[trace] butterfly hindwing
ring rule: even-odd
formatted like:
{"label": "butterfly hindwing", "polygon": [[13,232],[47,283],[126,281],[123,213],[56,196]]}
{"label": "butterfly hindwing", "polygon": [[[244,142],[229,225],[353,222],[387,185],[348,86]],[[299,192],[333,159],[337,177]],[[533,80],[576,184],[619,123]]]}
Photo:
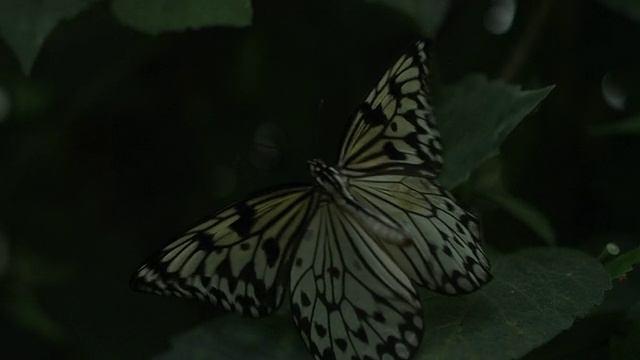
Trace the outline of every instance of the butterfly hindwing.
{"label": "butterfly hindwing", "polygon": [[292,267],[290,282],[292,315],[305,343],[316,359],[407,359],[415,352],[423,334],[422,310],[415,290],[409,279],[396,264],[352,215],[342,210],[332,202],[324,202],[319,205],[318,211],[310,221],[309,229],[303,236]]}
{"label": "butterfly hindwing", "polygon": [[310,215],[315,209],[315,194],[307,187],[290,187],[267,191],[221,210],[213,218],[198,225],[167,245],[146,261],[132,277],[131,284],[134,289],[164,295],[198,299],[210,302],[227,310],[253,316],[262,316],[270,313],[281,304],[286,284],[282,279],[290,265],[290,253],[295,247]]}
{"label": "butterfly hindwing", "polygon": [[357,172],[390,171],[412,172],[434,177],[440,172],[443,164],[440,137],[435,127],[435,120],[429,100],[429,90],[427,85],[428,69],[428,55],[426,42],[420,41],[415,44],[388,69],[376,86],[369,94],[363,104],[356,110],[341,148],[339,160],[339,167],[344,170]]}
{"label": "butterfly hindwing", "polygon": [[491,279],[488,261],[480,246],[479,226],[475,217],[460,206],[453,196],[433,179],[393,174],[365,176],[351,180],[351,190],[359,202],[370,208],[383,213],[401,225],[412,239],[410,246],[398,246],[382,242],[391,256],[409,277],[417,283],[438,292],[452,295],[468,293],[476,290]]}

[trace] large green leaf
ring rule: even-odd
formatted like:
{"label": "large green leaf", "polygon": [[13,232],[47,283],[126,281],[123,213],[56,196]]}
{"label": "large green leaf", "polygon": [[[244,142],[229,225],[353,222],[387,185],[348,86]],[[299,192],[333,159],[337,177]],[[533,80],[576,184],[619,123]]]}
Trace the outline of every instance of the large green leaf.
{"label": "large green leaf", "polygon": [[610,289],[611,285],[608,274],[595,259],[575,250],[548,248],[530,249],[502,257],[494,257],[492,267],[495,277],[493,281],[476,293],[462,297],[447,297],[431,293],[424,300],[426,332],[423,342],[421,359],[508,359],[519,358],[535,348],[547,342],[560,332],[570,327],[576,318],[586,315],[592,307],[603,301],[604,291]]}
{"label": "large green leaf", "polygon": [[232,26],[241,27],[250,25],[252,20],[252,10],[251,1],[247,0],[112,0],[112,13],[121,21],[131,27],[140,31],[152,34],[157,34],[170,31],[183,31],[189,29],[195,29],[212,26]]}
{"label": "large green leaf", "polygon": [[24,73],[29,73],[38,54],[47,37],[60,21],[71,18],[97,0],[0,0],[0,34],[4,40],[15,53]]}
{"label": "large green leaf", "polygon": [[[602,301],[604,291],[610,288],[609,275],[596,260],[577,251],[564,249],[532,249],[505,256],[492,256],[495,279],[478,292],[467,296],[455,297],[440,295],[430,292],[421,298],[425,313],[426,333],[416,359],[509,359],[521,356],[548,341],[561,331],[570,327],[576,317],[585,315],[595,305]],[[218,319],[176,338],[172,343],[173,349],[157,359],[311,359],[298,335],[288,314],[284,313],[261,319],[252,319],[230,316]]]}
{"label": "large green leaf", "polygon": [[204,359],[233,360],[242,360],[246,359],[267,360],[311,359],[311,356],[303,344],[302,339],[295,330],[293,322],[288,315],[283,312],[277,315],[259,319],[254,319],[231,315],[213,321],[177,337],[172,342],[172,349],[164,354],[157,356],[155,360]]}
{"label": "large green leaf", "polygon": [[530,229],[534,232],[549,245],[554,245],[556,244],[554,231],[547,217],[533,205],[523,200],[516,197],[505,191],[491,192],[483,193],[482,197],[499,205],[502,209],[515,218],[520,220]]}
{"label": "large green leaf", "polygon": [[533,90],[522,90],[519,86],[506,84],[499,81],[490,81],[483,75],[470,75],[457,84],[444,88],[437,104],[436,114],[445,149],[445,166],[439,180],[449,188],[454,187],[467,179],[471,172],[486,160],[499,154],[499,147],[507,136],[524,117],[531,113],[550,92],[554,86]]}

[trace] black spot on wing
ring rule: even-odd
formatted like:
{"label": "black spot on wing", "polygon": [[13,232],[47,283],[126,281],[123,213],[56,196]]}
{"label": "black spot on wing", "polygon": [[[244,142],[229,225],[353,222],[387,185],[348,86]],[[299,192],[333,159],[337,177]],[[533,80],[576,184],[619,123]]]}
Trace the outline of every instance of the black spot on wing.
{"label": "black spot on wing", "polygon": [[316,323],[314,327],[315,327],[316,333],[321,337],[319,338],[323,338],[326,336],[327,332],[327,330],[323,325]]}
{"label": "black spot on wing", "polygon": [[308,318],[302,316],[300,306],[294,302],[292,302],[291,307],[291,311],[294,321],[299,328],[301,332],[307,333],[311,333],[310,332],[311,325]]}
{"label": "black spot on wing", "polygon": [[399,151],[392,142],[387,142],[383,145],[383,149],[386,155],[392,160],[404,160],[406,159],[406,155]]}
{"label": "black spot on wing", "polygon": [[311,305],[311,302],[309,298],[306,293],[302,292],[301,295],[301,304],[305,307],[309,307],[307,306]]}
{"label": "black spot on wing", "polygon": [[368,342],[368,338],[366,333],[364,329],[361,326],[357,331],[353,333],[354,337],[365,343]]}
{"label": "black spot on wing", "polygon": [[326,360],[335,360],[336,358],[335,353],[334,353],[332,348],[326,348],[322,354],[321,355],[321,359]]}
{"label": "black spot on wing", "polygon": [[402,84],[398,83],[396,78],[395,80],[395,78],[388,82],[388,90],[389,94],[393,96],[394,98],[398,98],[402,96],[403,95],[401,89]]}
{"label": "black spot on wing", "polygon": [[250,314],[250,309],[253,308],[257,309],[261,305],[257,303],[256,299],[250,296],[242,295],[240,294],[235,297],[233,301],[235,304],[239,304],[242,308],[242,313],[246,315]]}
{"label": "black spot on wing", "polygon": [[408,134],[403,138],[404,142],[411,146],[413,148],[418,148],[421,144],[421,142],[416,132],[412,132]]}
{"label": "black spot on wing", "polygon": [[424,134],[428,133],[428,130],[424,127],[418,125],[418,117],[415,111],[416,110],[412,110],[404,113],[402,115],[406,121],[412,125],[413,125],[415,132],[419,133],[420,134]]}
{"label": "black spot on wing", "polygon": [[218,249],[214,246],[214,242],[212,240],[212,236],[207,234],[203,232],[199,232],[194,235],[193,239],[197,241],[198,242],[198,246],[201,250],[208,251],[212,251]]}
{"label": "black spot on wing", "polygon": [[455,209],[455,208],[454,204],[450,201],[445,201],[446,207],[449,212],[453,212]]}
{"label": "black spot on wing", "polygon": [[360,106],[360,111],[362,115],[362,121],[369,125],[373,126],[377,126],[384,125],[387,120],[382,110],[379,106],[374,109],[371,108],[370,104],[365,103]]}
{"label": "black spot on wing", "polygon": [[384,323],[386,320],[384,316],[381,312],[377,311],[372,315],[374,315],[373,318],[377,321],[381,323]]}
{"label": "black spot on wing", "polygon": [[355,308],[355,313],[359,320],[361,320],[361,321],[367,318],[368,318],[368,313],[363,310],[359,308]]}
{"label": "black spot on wing", "polygon": [[430,140],[427,145],[431,153],[436,154],[440,154],[441,152],[440,146],[439,143],[439,138],[435,137],[431,139]]}
{"label": "black spot on wing", "polygon": [[278,243],[275,238],[272,237],[265,240],[262,246],[266,256],[267,263],[270,268],[274,267],[277,261],[280,256],[280,248]]}
{"label": "black spot on wing", "polygon": [[334,342],[340,350],[345,351],[347,347],[347,343],[345,339],[339,338],[338,338],[334,340]]}
{"label": "black spot on wing", "polygon": [[335,279],[339,278],[340,274],[340,270],[339,269],[335,267],[332,267],[327,270],[327,271],[330,276]]}
{"label": "black spot on wing", "polygon": [[237,220],[230,225],[230,228],[242,237],[248,236],[255,221],[255,210],[250,206],[243,202],[241,202],[235,205],[235,209],[239,217]]}

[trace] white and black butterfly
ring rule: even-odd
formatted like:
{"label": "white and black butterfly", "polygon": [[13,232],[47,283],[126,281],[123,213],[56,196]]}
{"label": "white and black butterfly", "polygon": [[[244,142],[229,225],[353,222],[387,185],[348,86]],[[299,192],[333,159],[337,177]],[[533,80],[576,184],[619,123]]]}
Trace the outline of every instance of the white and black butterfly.
{"label": "white and black butterfly", "polygon": [[454,295],[473,292],[491,279],[488,261],[479,245],[479,229],[475,217],[460,207],[452,196],[435,180],[443,165],[441,145],[429,99],[428,76],[428,55],[426,42],[420,40],[395,62],[356,111],[342,145],[337,166],[331,168],[318,159],[309,162],[315,183],[310,186],[269,189],[223,209],[209,220],[193,228],[157,252],[140,267],[131,280],[133,289],[165,295],[205,300],[227,310],[257,317],[272,313],[289,296],[293,319],[307,347],[316,359],[408,359],[415,353],[423,335],[422,308],[412,282],[441,293]]}

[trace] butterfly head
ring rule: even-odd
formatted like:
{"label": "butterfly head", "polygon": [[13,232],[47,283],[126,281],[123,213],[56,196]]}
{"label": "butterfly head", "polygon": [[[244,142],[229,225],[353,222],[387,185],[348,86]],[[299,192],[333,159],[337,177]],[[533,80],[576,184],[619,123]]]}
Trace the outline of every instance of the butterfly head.
{"label": "butterfly head", "polygon": [[345,185],[341,175],[338,170],[333,167],[326,165],[322,160],[318,159],[313,159],[308,161],[311,173],[317,183],[331,193],[333,193],[344,187]]}
{"label": "butterfly head", "polygon": [[328,167],[322,160],[318,159],[310,159],[312,160],[308,160],[309,167],[312,174],[312,175],[317,176],[315,175],[321,172]]}

